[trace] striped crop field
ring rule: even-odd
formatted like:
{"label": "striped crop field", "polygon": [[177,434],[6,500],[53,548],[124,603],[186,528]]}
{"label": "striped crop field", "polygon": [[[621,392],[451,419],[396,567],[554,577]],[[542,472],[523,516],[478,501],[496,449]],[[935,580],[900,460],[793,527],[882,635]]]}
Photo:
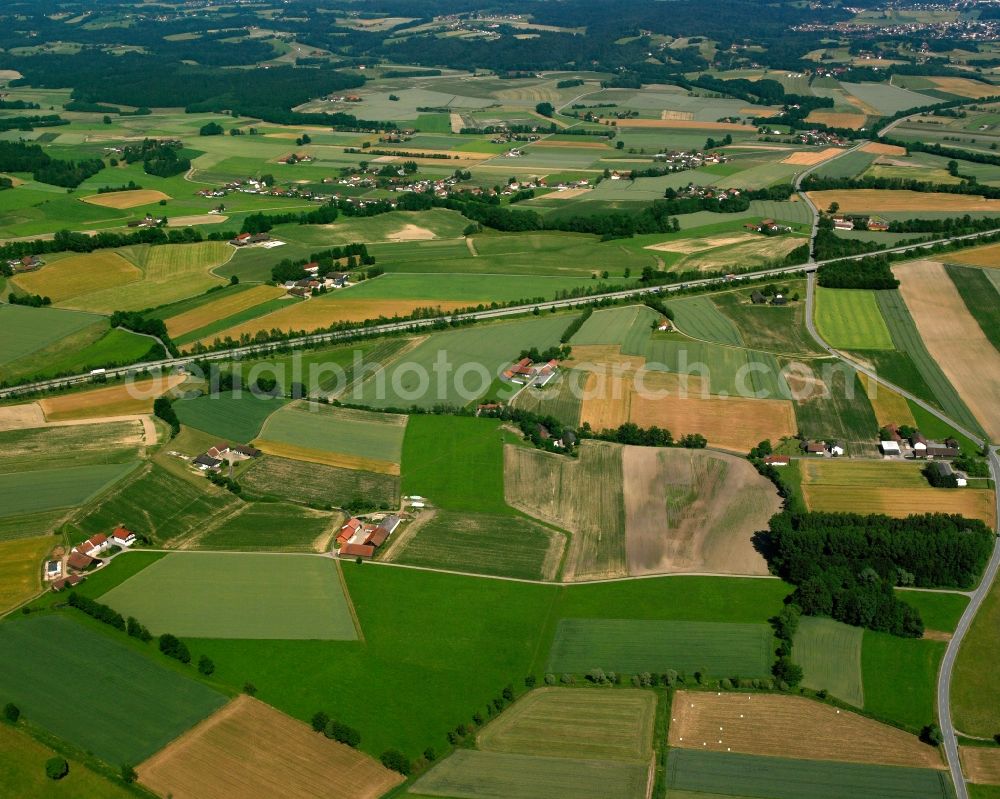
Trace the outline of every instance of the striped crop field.
{"label": "striped crop field", "polygon": [[861,662],[863,629],[825,618],[815,617],[804,617],[801,621],[794,640],[793,658],[804,670],[803,686],[815,690],[826,690],[832,695],[857,707],[864,707],[864,695]]}
{"label": "striped crop field", "polygon": [[817,291],[816,304],[816,325],[823,338],[832,346],[839,349],[858,350],[876,349],[883,350],[893,349],[893,342],[873,292],[866,290],[832,289],[819,287]]}
{"label": "striped crop field", "polygon": [[669,302],[669,308],[674,314],[674,321],[678,329],[692,338],[723,344],[742,346],[744,342],[739,331],[730,319],[723,314],[709,297],[700,296]]}
{"label": "striped crop field", "polygon": [[770,671],[772,634],[769,627],[757,624],[621,619],[596,619],[577,618],[559,620],[549,657],[548,670],[555,673],[583,674],[596,667],[628,674],[663,671],[669,669],[691,673],[701,669],[710,674],[737,674],[747,677],[765,677]]}

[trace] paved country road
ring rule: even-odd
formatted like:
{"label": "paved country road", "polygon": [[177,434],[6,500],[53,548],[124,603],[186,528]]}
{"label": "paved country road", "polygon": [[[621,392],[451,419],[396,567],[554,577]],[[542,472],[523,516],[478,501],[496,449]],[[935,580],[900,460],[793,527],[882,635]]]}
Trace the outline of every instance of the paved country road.
{"label": "paved country road", "polygon": [[[969,594],[970,600],[947,646],[939,671],[937,689],[937,700],[939,720],[944,739],[944,749],[955,787],[957,799],[968,799],[968,791],[962,772],[950,702],[950,692],[953,670],[962,642],[991,587],[1000,567],[1000,537],[994,543],[993,552],[978,586]],[[871,379],[893,390],[946,423],[980,446],[984,445],[983,439],[950,418],[941,411],[896,385],[877,375],[875,371],[854,361],[833,348],[823,340],[815,327],[813,314],[815,299],[815,275],[811,272],[807,277],[806,322],[809,333],[824,350],[848,364]],[[1000,458],[997,447],[991,446],[988,454],[991,474],[995,485],[1000,472]],[[995,492],[998,524],[1000,522],[1000,492]]]}
{"label": "paved country road", "polygon": [[[278,349],[286,351],[314,344],[350,340],[359,336],[372,337],[398,332],[414,332],[432,327],[439,322],[471,320],[482,321],[525,314],[535,310],[564,309],[584,306],[603,299],[621,299],[671,293],[679,290],[716,284],[736,283],[740,280],[812,272],[825,263],[864,259],[874,253],[857,255],[747,273],[728,278],[708,278],[661,286],[636,288],[566,299],[460,314],[433,319],[397,322],[368,327],[359,327],[348,330],[307,335],[282,341],[240,346],[195,356],[189,355],[117,368],[110,368],[101,373],[102,378],[115,378],[150,370],[165,370],[186,365],[195,360],[215,361],[263,356]],[[59,389],[94,381],[94,373],[83,373],[0,389],[0,400],[41,391]],[[882,250],[876,254],[912,253],[917,254],[938,244],[974,239],[1000,232],[1000,228]]]}

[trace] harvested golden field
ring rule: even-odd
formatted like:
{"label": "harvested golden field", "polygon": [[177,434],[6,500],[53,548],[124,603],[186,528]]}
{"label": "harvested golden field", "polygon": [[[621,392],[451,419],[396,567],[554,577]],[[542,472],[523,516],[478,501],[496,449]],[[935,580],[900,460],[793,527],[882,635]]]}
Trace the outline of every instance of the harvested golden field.
{"label": "harvested golden field", "polygon": [[699,238],[691,237],[647,246],[643,249],[688,254],[695,253],[723,246],[756,240],[760,237],[751,233],[731,233]]}
{"label": "harvested golden field", "polygon": [[807,116],[806,121],[824,124],[833,127],[853,129],[859,129],[865,125],[867,118],[866,114],[854,113],[843,113],[835,112],[813,111]]}
{"label": "harvested golden field", "polygon": [[400,467],[397,463],[347,454],[298,446],[281,442],[259,439],[254,442],[255,446],[267,454],[290,459],[315,463],[341,468],[390,475],[400,475]]}
{"label": "harvested golden field", "polygon": [[847,711],[802,697],[786,695],[678,691],[674,698],[669,729],[669,744],[677,747],[758,755],[940,769],[944,767],[939,751],[922,743],[916,736]]}
{"label": "harvested golden field", "polygon": [[976,99],[995,95],[997,91],[995,85],[958,77],[928,77],[938,89],[954,95]]}
{"label": "harvested golden field", "polygon": [[169,195],[157,190],[150,190],[141,189],[128,191],[111,192],[80,198],[85,203],[113,209],[126,209],[154,203],[164,200],[172,199]]}
{"label": "harvested golden field", "polygon": [[229,217],[225,215],[217,214],[196,214],[191,215],[172,217],[168,218],[167,225],[168,228],[179,228],[197,225],[214,224],[220,224],[228,221]]}
{"label": "harvested golden field", "polygon": [[906,148],[900,146],[885,144],[877,142],[868,142],[860,148],[861,151],[880,155],[901,156],[905,156],[907,152]]}
{"label": "harvested golden field", "polygon": [[429,240],[437,238],[436,234],[430,229],[411,224],[407,224],[398,230],[392,233],[387,234],[387,240],[400,242],[407,241]]}
{"label": "harvested golden field", "polygon": [[798,461],[803,486],[810,485],[861,487],[868,485],[875,485],[886,488],[920,488],[929,487],[921,471],[924,465],[920,462],[893,460],[889,461],[817,457],[803,458]]}
{"label": "harvested golden field", "polygon": [[58,540],[49,535],[38,538],[26,538],[0,542],[0,613],[5,612],[36,595],[41,587],[42,562]]}
{"label": "harvested golden field", "polygon": [[847,508],[858,514],[882,514],[902,518],[915,514],[932,513],[960,514],[972,518],[977,518],[995,528],[995,509],[992,490],[968,488],[958,489],[912,488],[890,488],[878,485],[846,485],[804,484],[802,490],[808,509],[817,511],[840,512]]}
{"label": "harvested golden field", "polygon": [[224,339],[228,336],[237,341],[242,334],[254,335],[260,331],[269,331],[276,328],[285,331],[315,331],[341,321],[359,322],[371,318],[401,316],[410,315],[416,308],[433,307],[446,311],[476,305],[480,303],[489,304],[490,300],[445,301],[433,299],[352,300],[329,295],[320,299],[313,298],[219,332],[203,339],[201,343],[210,344],[217,338]]}
{"label": "harvested golden field", "polygon": [[729,131],[743,131],[754,130],[753,127],[736,123],[716,122],[705,122],[693,120],[659,119],[633,119],[618,120],[618,128],[651,128],[674,129],[687,129]]}
{"label": "harvested golden field", "polygon": [[173,339],[218,320],[251,308],[257,305],[285,294],[285,289],[276,286],[260,285],[243,291],[211,301],[191,310],[166,319],[167,331]]}
{"label": "harvested golden field", "polygon": [[637,386],[641,386],[644,390],[673,395],[684,392],[700,396],[708,393],[707,379],[697,374],[683,375],[655,370],[630,370],[630,360],[637,356],[621,356],[618,362],[596,363],[590,366],[583,361],[576,366],[592,373],[585,387],[581,413],[581,422],[586,421],[596,430],[614,428],[625,422],[632,421],[632,408]]}
{"label": "harvested golden field", "polygon": [[504,449],[505,476],[504,483],[506,502],[514,507],[542,521],[574,533],[564,567],[564,581],[627,576],[623,491],[622,446],[605,442],[585,441],[581,445],[579,458],[575,460],[533,449],[507,444]]}
{"label": "harvested golden field", "polygon": [[68,299],[99,290],[112,288],[140,281],[144,277],[141,270],[114,251],[104,250],[86,254],[75,255],[47,264],[38,271],[17,276],[12,282],[27,292],[49,297],[57,304]]}
{"label": "harvested golden field", "polygon": [[986,336],[968,308],[942,264],[934,261],[917,261],[895,268],[894,273],[900,281],[900,291],[926,347],[992,441],[1000,440],[1000,354]]}
{"label": "harvested golden field", "polygon": [[341,799],[375,799],[403,781],[403,777],[356,750],[315,733],[306,725],[246,695],[241,695],[137,767],[140,782],[160,795],[181,799],[243,799],[247,797],[284,797],[288,799],[318,799],[325,796],[335,796]]}
{"label": "harvested golden field", "polygon": [[878,424],[882,427],[890,424],[916,426],[912,411],[906,399],[885,386],[872,381],[863,372],[857,372],[858,376],[870,401]]}
{"label": "harvested golden field", "polygon": [[844,152],[842,148],[833,147],[818,151],[802,151],[793,153],[781,161],[781,163],[796,165],[802,165],[809,166],[822,163]]}
{"label": "harvested golden field", "polygon": [[[744,453],[764,439],[777,440],[786,436],[793,436],[797,431],[793,403],[787,400],[728,398],[693,396],[689,397],[669,396],[657,398],[645,397],[640,393],[633,393],[628,408],[628,420],[642,427],[659,426],[671,430],[676,438],[688,433],[700,433],[707,438],[710,446]],[[585,401],[583,419],[587,418]]]}
{"label": "harvested golden field", "polygon": [[850,189],[846,190],[829,190],[808,192],[808,196],[819,208],[827,208],[833,202],[839,203],[841,213],[887,212],[902,212],[915,211],[964,213],[978,211],[1000,212],[1000,200],[992,200],[976,195],[967,195],[915,192],[903,190]]}
{"label": "harvested golden field", "polygon": [[42,399],[38,402],[47,421],[73,420],[145,414],[151,413],[154,399],[162,395],[185,380],[183,375],[152,377],[129,383]]}
{"label": "harvested golden field", "polygon": [[610,345],[596,344],[594,345],[576,345],[572,347],[571,357],[563,362],[567,367],[580,368],[588,371],[605,370],[626,374],[641,369],[645,364],[645,357],[637,355],[621,355],[621,345]]}
{"label": "harvested golden field", "polygon": [[1000,243],[961,251],[953,254],[949,253],[946,257],[947,262],[989,268],[1000,268]]}
{"label": "harvested golden field", "polygon": [[1000,749],[982,747],[960,746],[959,752],[964,774],[969,781],[976,784],[1000,785]]}
{"label": "harvested golden field", "polygon": [[768,118],[779,115],[781,113],[781,109],[775,108],[742,108],[738,110],[740,114],[745,116],[754,117]]}
{"label": "harvested golden field", "polygon": [[700,573],[767,575],[767,564],[751,543],[754,533],[765,528],[770,517],[780,509],[781,502],[772,484],[758,473],[746,459],[713,452],[675,448],[665,449],[629,446],[624,448],[623,463],[626,539],[629,574]]}
{"label": "harvested golden field", "polygon": [[663,120],[693,120],[693,112],[688,112],[672,110],[663,110],[660,117]]}

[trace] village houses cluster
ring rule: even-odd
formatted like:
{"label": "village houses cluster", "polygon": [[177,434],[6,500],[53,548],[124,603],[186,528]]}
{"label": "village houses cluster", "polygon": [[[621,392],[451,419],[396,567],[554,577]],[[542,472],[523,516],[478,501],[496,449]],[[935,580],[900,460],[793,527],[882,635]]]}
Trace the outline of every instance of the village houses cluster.
{"label": "village houses cluster", "polygon": [[366,559],[372,558],[377,550],[384,544],[400,525],[402,520],[398,515],[390,514],[376,521],[364,521],[355,517],[344,524],[337,535],[335,553],[342,557],[350,557]]}
{"label": "village houses cluster", "polygon": [[50,582],[52,590],[58,592],[67,587],[72,587],[82,582],[86,573],[104,564],[101,556],[116,548],[112,554],[132,546],[136,541],[136,534],[122,525],[118,525],[110,536],[103,533],[96,534],[72,548],[67,555],[57,550],[58,556],[47,561],[44,568],[44,579]]}

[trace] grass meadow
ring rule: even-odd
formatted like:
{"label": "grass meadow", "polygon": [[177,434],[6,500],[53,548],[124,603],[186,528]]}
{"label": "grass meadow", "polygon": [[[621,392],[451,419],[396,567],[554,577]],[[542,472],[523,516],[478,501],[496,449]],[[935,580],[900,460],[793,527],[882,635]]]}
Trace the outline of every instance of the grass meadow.
{"label": "grass meadow", "polygon": [[306,509],[299,505],[283,502],[256,502],[246,504],[237,515],[227,516],[216,526],[209,527],[196,541],[193,546],[202,550],[230,550],[296,552],[319,552],[327,545],[335,525],[339,527],[342,516]]}
{"label": "grass meadow", "polygon": [[0,342],[0,379],[7,379],[3,368],[9,363],[39,350],[100,321],[99,317],[91,314],[48,307],[36,308],[16,305],[0,304],[0,324],[5,332]]}
{"label": "grass meadow", "polygon": [[834,348],[850,350],[886,350],[894,348],[892,339],[880,312],[874,293],[866,290],[850,290],[821,288],[817,288],[816,318],[817,329],[825,340]]}
{"label": "grass meadow", "polygon": [[61,508],[70,508],[81,505],[125,477],[136,465],[135,461],[123,463],[97,464],[86,466],[73,466],[0,474],[0,516],[4,517],[38,513]]}
{"label": "grass meadow", "polygon": [[947,264],[945,268],[971,314],[976,320],[985,335],[996,348],[1000,350],[1000,293],[984,270]]}
{"label": "grass meadow", "polygon": [[956,728],[969,735],[985,737],[992,737],[1000,709],[1000,691],[992,677],[992,664],[995,659],[997,626],[1000,622],[1000,587],[994,582],[985,602],[977,614],[959,652],[955,667],[952,685],[953,716]]}
{"label": "grass meadow", "polygon": [[[226,696],[166,665],[158,654],[147,656],[128,643],[123,634],[106,632],[65,615],[44,615],[0,624],[0,651],[4,665],[0,678],[0,700],[14,702],[32,722],[111,764],[138,763],[225,703]],[[113,702],[107,695],[113,675],[124,675],[113,682]]]}
{"label": "grass meadow", "polygon": [[729,318],[722,314],[710,297],[699,296],[669,302],[669,306],[674,314],[674,322],[678,329],[690,337],[701,340],[740,347],[745,344],[738,328]]}
{"label": "grass meadow", "polygon": [[205,395],[193,399],[177,401],[173,406],[182,424],[186,425],[234,443],[247,443],[258,437],[262,426],[268,417],[287,403],[287,399],[255,396],[247,389],[239,395],[233,393]]}
{"label": "grass meadow", "polygon": [[265,455],[246,468],[237,478],[245,493],[252,497],[271,498],[303,503],[317,507],[343,506],[349,503],[358,504],[363,500],[375,507],[382,505],[397,506],[400,497],[399,476],[332,466],[271,455]]}
{"label": "grass meadow", "polygon": [[865,711],[877,718],[886,720],[915,732],[936,719],[936,679],[940,662],[946,646],[944,642],[924,639],[907,639],[865,629],[862,650],[862,669],[864,677]]}
{"label": "grass meadow", "polygon": [[[154,634],[169,632],[184,637],[203,638],[355,640],[357,633],[336,564],[328,559],[306,555],[278,554],[194,553],[174,552],[157,561],[102,596],[100,600],[122,613],[141,619]],[[170,602],[162,602],[164,595],[172,598]]]}

